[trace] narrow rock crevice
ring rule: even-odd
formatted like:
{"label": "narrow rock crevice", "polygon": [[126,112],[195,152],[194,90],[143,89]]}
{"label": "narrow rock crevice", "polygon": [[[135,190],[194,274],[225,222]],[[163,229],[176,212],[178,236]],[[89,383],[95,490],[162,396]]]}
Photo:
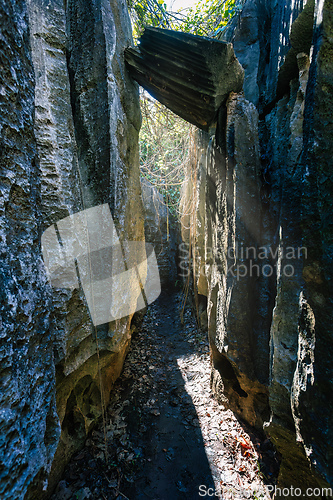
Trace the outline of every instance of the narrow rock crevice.
{"label": "narrow rock crevice", "polygon": [[[1,37],[0,50],[0,160],[1,164],[0,207],[1,298],[0,495],[4,500],[18,500],[88,498],[200,498],[200,485],[213,488],[221,498],[269,498],[268,487],[299,488],[302,497],[310,497],[307,488],[324,488],[333,483],[332,402],[333,247],[332,222],[333,39],[332,0],[249,0],[215,40],[148,27],[138,48],[134,48],[126,0],[0,0]],[[64,218],[107,203],[121,244],[149,241],[154,246],[163,290],[159,300],[144,310],[142,293],[149,271],[142,264],[139,287],[122,275],[111,290],[126,309],[122,317],[96,326],[80,279],[76,285],[49,277],[46,253],[62,269],[69,265],[80,274],[76,234],[62,235],[59,226]],[[133,77],[163,103],[198,128],[192,158],[186,168],[180,220],[173,220],[152,185],[140,181],[138,140],[141,120],[138,87]],[[111,252],[103,247],[104,235],[95,235],[98,282],[109,277],[101,263]],[[176,287],[186,281],[188,303]],[[48,229],[54,237],[52,243],[43,237]],[[333,495],[323,489],[318,496],[325,499]],[[294,498],[290,490],[283,498]]]}
{"label": "narrow rock crevice", "polygon": [[[52,500],[84,495],[96,500],[104,495],[108,499],[125,498],[160,498],[167,499],[200,498],[205,490],[216,491],[219,498],[243,498],[245,494],[255,494],[269,500],[267,484],[274,484],[279,466],[279,459],[272,445],[263,434],[257,433],[238,421],[230,410],[218,404],[209,388],[210,372],[210,355],[206,335],[197,328],[192,309],[188,306],[182,326],[180,319],[182,295],[178,290],[170,288],[163,292],[157,302],[151,305],[134,335],[124,369],[111,394],[106,427],[106,446],[103,427],[94,430],[86,442],[83,450],[73,457],[66,469],[62,480],[58,485]],[[104,455],[107,448],[107,461]]]}

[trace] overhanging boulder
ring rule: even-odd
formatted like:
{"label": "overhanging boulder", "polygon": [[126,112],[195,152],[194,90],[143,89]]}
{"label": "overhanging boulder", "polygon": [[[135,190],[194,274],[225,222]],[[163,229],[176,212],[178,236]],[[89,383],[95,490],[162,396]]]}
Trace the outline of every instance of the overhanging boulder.
{"label": "overhanging boulder", "polygon": [[242,88],[244,76],[244,72],[235,55],[232,44],[208,38],[175,31],[156,28],[146,28],[139,42],[139,47],[125,49],[125,59],[129,70],[134,79],[155,98],[175,113],[187,121],[206,131],[216,119],[218,109],[227,99],[230,92],[239,92]]}

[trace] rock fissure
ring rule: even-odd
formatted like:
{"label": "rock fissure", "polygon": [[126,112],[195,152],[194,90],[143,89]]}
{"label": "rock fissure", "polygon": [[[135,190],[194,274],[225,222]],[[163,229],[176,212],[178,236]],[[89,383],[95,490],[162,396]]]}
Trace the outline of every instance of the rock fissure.
{"label": "rock fissure", "polygon": [[[293,498],[290,487],[297,487],[306,498],[310,487],[323,499],[332,497],[332,372],[332,150],[333,0],[247,0],[217,40],[148,27],[138,48],[134,48],[126,0],[0,0],[1,35],[0,40],[0,250],[1,254],[0,355],[0,497],[30,500],[49,498],[126,498],[193,499],[210,487],[222,499],[269,498],[268,487],[286,488],[274,498]],[[121,274],[112,293],[126,310],[122,317],[96,326],[83,287],[76,233],[61,233],[61,220],[104,204],[109,207],[116,234],[122,246],[118,257],[129,277],[127,241],[153,243],[163,292],[159,300],[134,317],[134,312],[149,301],[150,265],[142,265],[127,281]],[[140,182],[138,138],[141,122],[138,87],[133,77],[168,107],[199,128],[191,160],[187,166],[181,205],[181,232],[165,206],[164,199],[148,181]],[[55,282],[49,280],[45,251],[50,261],[59,259],[59,247],[68,267],[80,275],[76,289],[64,275]],[[110,249],[95,246],[108,236],[102,232],[93,238],[96,283],[107,279],[108,265],[102,266]],[[173,287],[177,281],[193,294],[193,303],[182,311],[180,293]],[[53,243],[45,247],[45,230],[54,236]],[[100,426],[105,401],[109,401],[104,426]],[[182,312],[184,325],[177,319]]]}
{"label": "rock fissure", "polygon": [[218,404],[209,389],[210,369],[209,348],[205,334],[198,329],[190,308],[186,312],[183,326],[180,320],[180,313],[182,294],[176,290],[169,289],[161,295],[157,302],[149,308],[141,325],[137,327],[122,374],[115,385],[108,410],[106,431],[107,437],[108,462],[104,454],[105,446],[103,428],[96,429],[86,441],[84,449],[75,456],[66,469],[52,500],[69,499],[76,495],[86,498],[161,498],[165,499],[200,498],[200,494],[210,488],[221,498],[244,498],[245,494],[256,494],[262,498],[270,498],[263,476],[273,483],[279,467],[279,461],[273,446],[264,436],[240,424],[231,411]]}

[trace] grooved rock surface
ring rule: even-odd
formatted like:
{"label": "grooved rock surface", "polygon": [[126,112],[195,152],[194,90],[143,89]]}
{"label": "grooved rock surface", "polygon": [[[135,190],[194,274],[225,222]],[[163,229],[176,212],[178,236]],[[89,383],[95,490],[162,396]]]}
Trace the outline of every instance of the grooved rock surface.
{"label": "grooved rock surface", "polygon": [[134,79],[148,91],[153,96],[179,116],[203,130],[208,131],[211,124],[215,123],[218,109],[227,100],[229,92],[239,92],[242,87],[244,72],[235,55],[232,45],[215,39],[171,30],[147,27],[140,39],[140,44],[134,48],[129,48],[125,51],[126,63]]}
{"label": "grooved rock surface", "polygon": [[261,278],[258,269],[266,265],[266,261],[261,261],[256,258],[250,260],[246,258],[246,249],[251,247],[250,256],[254,255],[260,246],[260,236],[258,222],[260,215],[259,148],[258,133],[258,113],[254,106],[243,97],[235,94],[230,97],[227,107],[227,116],[220,116],[220,120],[225,120],[226,140],[223,146],[217,147],[212,143],[208,150],[206,193],[206,251],[207,275],[209,279],[208,294],[208,329],[212,352],[213,368],[212,384],[218,387],[222,376],[224,393],[235,411],[252,425],[260,428],[263,424],[263,414],[267,408],[267,393],[269,346],[268,336],[264,336],[259,329],[260,315],[267,307],[258,285]]}
{"label": "grooved rock surface", "polygon": [[53,333],[50,328],[51,292],[43,267],[40,246],[40,233],[42,217],[42,205],[40,193],[42,180],[39,168],[36,141],[34,133],[34,89],[35,81],[28,35],[28,20],[24,1],[1,1],[0,5],[1,29],[0,62],[1,82],[0,129],[1,194],[0,199],[0,245],[1,259],[0,282],[1,303],[0,308],[0,368],[1,387],[0,396],[0,497],[4,499],[22,498],[35,477],[39,474],[41,486],[47,476],[59,438],[60,428],[55,405],[55,370],[53,356]]}
{"label": "grooved rock surface", "polygon": [[332,56],[333,44],[333,2],[329,0],[316,1],[313,57],[310,68],[308,85],[306,93],[304,115],[304,143],[299,168],[302,173],[303,200],[302,207],[303,244],[308,250],[302,273],[305,284],[304,293],[301,297],[301,312],[299,321],[297,366],[294,377],[292,393],[292,404],[298,438],[305,449],[308,457],[328,483],[333,484],[332,402],[333,382],[331,361],[333,352],[332,332],[333,316],[332,302],[333,298],[332,280],[333,276],[332,260],[333,256],[332,199],[332,170],[333,90],[332,86],[333,64]]}
{"label": "grooved rock surface", "polygon": [[[113,383],[119,374],[129,345],[131,316],[93,328],[82,289],[51,288],[47,280],[42,259],[40,242],[43,231],[66,216],[108,202],[120,240],[144,240],[144,220],[138,166],[138,134],[141,122],[137,88],[126,72],[123,60],[123,49],[131,43],[131,29],[126,3],[121,0],[76,0],[47,2],[43,0],[9,1],[2,0],[0,4],[2,25],[1,58],[1,164],[3,171],[1,183],[1,251],[4,263],[1,270],[1,319],[2,327],[1,368],[2,386],[5,390],[1,392],[1,498],[42,498],[49,482],[49,492],[59,478],[66,463],[73,452],[83,445],[87,433],[101,413],[101,381],[103,388],[103,397],[107,400]],[[97,352],[96,335],[98,339],[99,359]]]}
{"label": "grooved rock surface", "polygon": [[145,237],[146,241],[154,246],[155,252],[157,259],[161,283],[162,288],[174,287],[177,279],[177,260],[179,240],[179,229],[177,220],[170,212],[163,199],[163,195],[145,178],[141,178],[142,195],[145,217]]}
{"label": "grooved rock surface", "polygon": [[[197,295],[206,294],[209,334],[213,366],[211,382],[217,396],[250,424],[265,429],[282,456],[278,487],[312,488],[332,484],[332,314],[332,187],[331,182],[332,150],[332,18],[333,4],[331,0],[319,0],[315,2],[247,0],[242,12],[223,36],[234,43],[235,52],[245,69],[244,94],[231,95],[226,108],[221,107],[216,132],[206,152],[205,173],[193,187],[200,194],[194,219],[196,241],[204,240],[198,259],[206,264],[205,286],[199,286],[197,269],[194,278]],[[184,207],[189,199],[191,188],[184,193]],[[201,190],[200,179],[205,177],[206,191]],[[188,179],[193,178],[193,172],[188,172]]]}
{"label": "grooved rock surface", "polygon": [[[208,282],[206,270],[207,263],[209,264],[211,258],[209,246],[206,250],[206,222],[205,197],[207,177],[206,172],[206,152],[210,142],[210,135],[202,130],[196,130],[196,137],[189,167],[185,172],[185,178],[182,189],[182,195],[180,208],[181,214],[181,228],[183,243],[181,244],[178,258],[179,264],[179,275],[185,281],[191,273],[190,264],[190,259],[193,259],[192,270],[196,312],[203,330],[207,330],[207,308]],[[190,248],[190,241],[195,241],[195,247]]]}

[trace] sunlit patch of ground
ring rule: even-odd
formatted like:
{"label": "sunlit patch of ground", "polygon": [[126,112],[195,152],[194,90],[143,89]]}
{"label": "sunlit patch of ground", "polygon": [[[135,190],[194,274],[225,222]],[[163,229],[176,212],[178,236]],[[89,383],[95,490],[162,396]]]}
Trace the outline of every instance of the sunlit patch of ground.
{"label": "sunlit patch of ground", "polygon": [[[191,397],[197,413],[204,442],[205,450],[210,466],[215,486],[215,491],[219,493],[220,498],[229,499],[259,498],[264,499],[270,499],[269,493],[263,480],[263,476],[260,470],[258,450],[260,443],[258,439],[256,447],[231,411],[218,404],[209,390],[210,378],[210,359],[207,353],[179,357],[177,362],[185,383],[185,389]],[[207,491],[207,488],[202,488],[202,492]]]}
{"label": "sunlit patch of ground", "polygon": [[95,429],[87,440],[84,449],[74,457],[68,465],[52,500],[116,500],[138,500],[150,498],[154,500],[193,500],[203,498],[235,499],[270,499],[262,473],[271,484],[274,480],[265,449],[275,458],[270,442],[264,441],[240,424],[232,412],[216,402],[210,390],[210,366],[207,336],[198,330],[190,308],[186,312],[183,327],[179,318],[180,294],[174,292],[162,295],[158,301],[151,306],[133,339],[122,374],[115,385],[107,412],[106,425]]}

